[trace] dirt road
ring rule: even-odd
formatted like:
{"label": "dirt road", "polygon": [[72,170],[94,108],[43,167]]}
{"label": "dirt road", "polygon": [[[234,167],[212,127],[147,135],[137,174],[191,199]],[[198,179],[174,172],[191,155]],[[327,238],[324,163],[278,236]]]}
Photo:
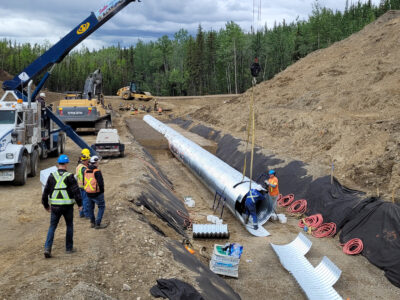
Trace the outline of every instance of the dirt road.
{"label": "dirt road", "polygon": [[[24,187],[16,187],[5,184],[0,185],[0,295],[2,299],[74,299],[81,295],[86,300],[96,296],[106,300],[108,296],[118,299],[152,299],[149,290],[158,278],[179,278],[198,288],[194,273],[175,261],[172,254],[164,245],[169,241],[182,239],[177,233],[147,210],[132,204],[146,188],[149,175],[139,137],[135,140],[125,126],[125,121],[143,116],[134,116],[125,111],[121,116],[114,118],[114,124],[127,148],[125,158],[102,160],[101,167],[106,181],[106,211],[104,219],[111,225],[105,230],[91,229],[87,220],[79,218],[76,209],[74,242],[79,251],[72,255],[64,254],[65,224],[61,221],[56,233],[53,250],[54,258],[46,260],[43,256],[43,247],[49,223],[49,215],[40,204],[41,188],[38,177],[30,178]],[[305,299],[304,295],[291,276],[281,266],[269,243],[288,243],[298,234],[297,220],[290,218],[287,224],[267,223],[266,227],[271,234],[268,238],[252,238],[227,210],[224,214],[224,221],[228,224],[231,235],[229,241],[241,243],[244,249],[239,271],[239,279],[225,279],[243,299],[270,299],[274,298],[295,299]],[[341,251],[337,239],[323,240],[312,238],[313,246],[307,257],[315,266],[326,254],[343,272],[335,288],[344,298],[363,299],[373,296],[377,299],[394,299],[400,297],[400,292],[385,279],[382,271],[373,266],[364,257],[347,257]],[[206,222],[206,214],[211,214],[213,195],[182,165],[171,155],[165,146],[165,141],[155,139],[148,149],[163,172],[173,184],[175,195],[180,199],[190,194],[196,202],[196,206],[190,210],[190,216],[196,222]],[[227,240],[194,240],[193,244],[196,250],[204,246],[210,255],[214,242],[224,244]],[[206,102],[222,102],[226,99],[207,99],[186,100],[184,110],[201,106]],[[65,151],[73,161],[77,159],[80,150],[70,140]],[[54,165],[57,159],[51,158],[40,162],[41,169]],[[149,222],[157,225],[167,236],[161,236],[150,226]],[[196,256],[207,266],[209,261],[196,251]],[[120,99],[108,98],[114,107],[118,107]],[[84,139],[91,144],[96,137],[84,134]],[[166,101],[176,111],[180,110],[171,103]],[[73,170],[75,166],[72,162],[69,170]]]}

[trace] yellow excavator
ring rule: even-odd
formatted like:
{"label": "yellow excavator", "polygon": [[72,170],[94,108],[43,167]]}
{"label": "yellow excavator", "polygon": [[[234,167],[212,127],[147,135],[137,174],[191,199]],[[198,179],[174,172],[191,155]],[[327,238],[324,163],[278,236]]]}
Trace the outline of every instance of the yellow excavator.
{"label": "yellow excavator", "polygon": [[121,88],[117,91],[117,95],[121,97],[125,100],[137,100],[148,101],[153,99],[153,96],[148,92],[144,92],[140,91],[138,87],[134,82],[130,82],[129,85]]}
{"label": "yellow excavator", "polygon": [[102,75],[99,68],[90,74],[86,80],[84,88],[84,92],[66,92],[62,101],[61,99],[58,107],[57,107],[56,112],[57,116],[66,124],[70,125],[75,130],[78,128],[94,128],[95,132],[97,132],[102,128],[112,128],[112,123],[111,112],[104,104],[104,98],[102,92]]}

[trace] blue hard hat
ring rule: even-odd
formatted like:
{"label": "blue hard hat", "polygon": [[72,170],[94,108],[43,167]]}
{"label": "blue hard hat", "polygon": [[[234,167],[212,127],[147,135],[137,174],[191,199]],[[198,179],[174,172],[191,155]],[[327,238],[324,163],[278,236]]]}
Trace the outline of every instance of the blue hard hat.
{"label": "blue hard hat", "polygon": [[60,155],[57,161],[60,165],[61,164],[69,163],[69,159],[67,155],[63,154],[64,155]]}
{"label": "blue hard hat", "polygon": [[272,175],[276,173],[275,170],[271,170],[267,173],[270,175]]}

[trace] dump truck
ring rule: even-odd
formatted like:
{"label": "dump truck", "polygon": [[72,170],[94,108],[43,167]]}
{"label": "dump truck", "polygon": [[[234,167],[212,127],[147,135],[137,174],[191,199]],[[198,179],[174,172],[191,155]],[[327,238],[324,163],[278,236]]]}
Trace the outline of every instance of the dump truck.
{"label": "dump truck", "polygon": [[85,82],[83,94],[82,92],[66,92],[63,100],[60,101],[56,111],[57,116],[66,124],[70,126],[75,130],[78,128],[93,128],[97,132],[102,128],[110,128],[112,125],[111,111],[104,105],[104,97],[102,93],[102,75],[99,68],[89,75]]}
{"label": "dump truck", "polygon": [[121,88],[117,91],[117,95],[124,99],[125,100],[137,100],[148,101],[153,99],[153,96],[148,92],[144,92],[140,90],[136,83],[130,81],[129,85]]}

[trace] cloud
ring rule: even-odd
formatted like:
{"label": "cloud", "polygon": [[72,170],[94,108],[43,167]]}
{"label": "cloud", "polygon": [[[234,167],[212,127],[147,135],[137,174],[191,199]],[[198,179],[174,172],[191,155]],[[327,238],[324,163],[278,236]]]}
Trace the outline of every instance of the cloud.
{"label": "cloud", "polygon": [[[200,23],[205,31],[213,29],[218,30],[224,27],[227,22],[232,21],[240,25],[245,32],[249,32],[252,26],[260,27],[266,24],[270,27],[276,22],[281,23],[284,18],[287,23],[297,20],[295,18],[306,19],[311,13],[314,0],[297,0],[261,1],[261,19],[258,21],[258,1],[228,0],[142,0],[142,2],[135,2],[130,4],[83,42],[89,49],[118,44],[125,45],[135,44],[139,39],[144,41],[155,40],[163,35],[171,36],[181,28],[188,30],[190,34],[195,34]],[[55,43],[88,16],[90,12],[98,9],[108,1],[88,0],[72,0],[66,1],[40,0],[20,0],[7,2],[7,7],[0,8],[0,37],[19,42],[42,43],[46,40]],[[320,5],[336,10],[344,10],[346,0],[318,0]],[[257,4],[253,16],[253,2]],[[379,4],[379,0],[373,0],[373,4]]]}

